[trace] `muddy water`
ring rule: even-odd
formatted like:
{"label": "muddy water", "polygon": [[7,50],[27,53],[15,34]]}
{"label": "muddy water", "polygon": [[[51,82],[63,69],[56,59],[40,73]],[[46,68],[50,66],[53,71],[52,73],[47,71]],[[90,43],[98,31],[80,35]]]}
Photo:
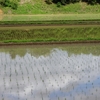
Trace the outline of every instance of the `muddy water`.
{"label": "muddy water", "polygon": [[56,45],[26,46],[6,46],[8,47],[2,46],[0,48],[0,100],[100,100],[100,44],[72,44],[68,45]]}

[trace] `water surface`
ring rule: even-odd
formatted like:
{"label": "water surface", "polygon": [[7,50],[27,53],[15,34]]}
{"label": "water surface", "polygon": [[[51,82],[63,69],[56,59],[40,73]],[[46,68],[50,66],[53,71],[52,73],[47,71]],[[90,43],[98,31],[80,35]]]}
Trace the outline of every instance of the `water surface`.
{"label": "water surface", "polygon": [[99,100],[100,96],[100,44],[66,44],[62,45],[51,45],[23,46],[1,46],[0,49],[0,96],[1,100]]}

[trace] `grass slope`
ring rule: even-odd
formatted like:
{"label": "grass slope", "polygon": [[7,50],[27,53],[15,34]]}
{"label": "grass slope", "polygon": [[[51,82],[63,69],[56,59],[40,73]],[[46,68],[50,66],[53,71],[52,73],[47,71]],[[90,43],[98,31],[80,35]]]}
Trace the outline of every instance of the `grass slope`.
{"label": "grass slope", "polygon": [[17,10],[12,10],[12,9],[8,7],[6,8],[2,8],[5,14],[60,14],[58,13],[62,14],[60,13],[65,14],[74,14],[72,13],[77,14],[81,14],[85,13],[83,14],[87,13],[85,14],[90,13],[100,13],[100,5],[96,5],[92,6],[94,5],[89,5],[85,3],[79,2],[81,3],[69,4],[65,6],[58,7],[56,6],[58,5],[54,4],[49,5],[45,3],[45,0],[21,0],[21,2],[19,2],[19,5]]}
{"label": "grass slope", "polygon": [[46,42],[61,41],[59,42],[64,41],[76,41],[91,40],[100,40],[100,27],[86,27],[76,28],[70,27],[72,28],[50,28],[44,29],[46,28],[42,29],[27,29],[29,30],[21,29],[20,30],[14,29],[15,30],[11,29],[0,30],[0,42],[3,43],[13,42],[16,43],[21,42],[19,43],[24,42]]}
{"label": "grass slope", "polygon": [[[29,23],[32,24],[36,23],[37,24],[54,24],[68,24],[66,25],[73,24],[78,24],[80,25],[81,23],[87,25],[93,24],[94,26],[94,23],[100,25],[100,5],[96,5],[92,6],[93,5],[88,5],[85,3],[80,3],[70,4],[65,6],[61,6],[59,9],[55,4],[49,5],[48,5],[43,1],[45,0],[21,0],[21,2],[20,2],[17,10],[12,10],[12,9],[8,7],[6,8],[2,8],[3,12],[4,10],[4,15],[1,16],[0,20],[0,43],[5,43],[12,42],[16,43],[27,42],[42,42],[65,41],[75,41],[96,40],[100,40],[100,27],[85,27],[83,26],[79,28],[80,27],[62,27],[50,28],[34,29],[36,28],[22,29],[18,29],[10,27],[6,28],[8,26],[5,26],[5,29],[1,29],[2,27],[2,23],[4,26],[7,22],[8,25],[10,22],[11,26],[13,24],[21,24],[25,22],[27,25],[29,21]],[[96,22],[91,22],[94,20]],[[88,22],[91,21],[90,23]],[[84,22],[81,22],[82,21]]]}

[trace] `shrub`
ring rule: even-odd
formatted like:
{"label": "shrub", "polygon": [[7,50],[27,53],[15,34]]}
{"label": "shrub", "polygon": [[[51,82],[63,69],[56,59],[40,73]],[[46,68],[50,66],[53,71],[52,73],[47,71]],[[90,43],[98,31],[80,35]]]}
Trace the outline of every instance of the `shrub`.
{"label": "shrub", "polygon": [[17,9],[18,7],[18,5],[17,4],[12,2],[11,5],[12,10],[13,9]]}
{"label": "shrub", "polygon": [[17,2],[12,1],[8,0],[0,0],[0,4],[5,7],[11,7],[13,9],[17,9],[18,5]]}
{"label": "shrub", "polygon": [[97,0],[88,0],[88,3],[93,5],[96,4]]}
{"label": "shrub", "polygon": [[61,3],[59,1],[57,4],[57,7],[61,7]]}
{"label": "shrub", "polygon": [[48,4],[52,4],[52,0],[46,0],[45,2]]}

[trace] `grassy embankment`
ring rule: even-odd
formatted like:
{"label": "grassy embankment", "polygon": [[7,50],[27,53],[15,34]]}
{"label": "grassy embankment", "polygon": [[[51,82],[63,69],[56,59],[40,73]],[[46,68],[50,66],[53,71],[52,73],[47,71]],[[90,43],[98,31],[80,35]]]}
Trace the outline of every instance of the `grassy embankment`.
{"label": "grassy embankment", "polygon": [[45,3],[45,0],[20,0],[20,2],[19,2],[17,10],[13,10],[10,8],[9,7],[3,8],[1,9],[3,10],[5,14],[27,14],[25,15],[29,14],[33,14],[31,15],[36,14],[82,14],[93,13],[97,14],[95,13],[100,13],[100,6],[99,4],[92,6],[94,5],[88,5],[88,4],[83,2],[72,4],[68,4],[65,6],[58,7],[56,6],[58,5],[54,4],[49,5]]}
{"label": "grassy embankment", "polygon": [[[100,5],[96,5],[92,6],[93,5],[88,5],[85,3],[80,3],[72,4],[65,6],[61,6],[59,9],[55,4],[49,5],[48,5],[42,0],[31,0],[30,2],[22,4],[20,2],[19,6],[17,10],[11,10],[11,8],[2,8],[5,14],[3,15],[2,16],[0,23],[1,24],[0,29],[0,42],[2,43],[15,42],[13,43],[28,42],[44,42],[63,41],[77,41],[96,40],[100,40]],[[28,26],[24,27],[19,27],[21,26],[15,27],[8,27],[6,26],[2,27],[2,25],[14,24],[17,25],[21,24],[24,25],[28,24]],[[38,27],[40,26],[35,26],[37,24],[46,25],[48,24],[51,26],[45,27],[46,26]],[[57,25],[50,27],[52,26],[49,24],[55,24]],[[62,25],[66,23],[66,27]],[[26,14],[32,14],[30,15],[25,15]],[[19,14],[23,14],[23,15],[19,15]],[[58,28],[58,24],[60,25]],[[29,25],[33,25],[33,26],[29,26]],[[86,26],[87,24],[88,26],[88,27]],[[75,25],[77,24],[78,26]],[[72,25],[74,26],[69,26]]]}
{"label": "grassy embankment", "polygon": [[[77,41],[96,40],[100,40],[100,19],[99,15],[95,15],[89,18],[89,16],[85,15],[87,17],[82,17],[83,15],[77,15],[77,17],[76,18],[76,14],[75,15],[73,14],[74,16],[71,15],[72,17],[65,15],[66,16],[63,15],[59,16],[58,20],[57,17],[52,15],[47,17],[47,19],[45,19],[45,16],[39,16],[38,18],[35,16],[30,16],[35,18],[32,19],[34,19],[33,21],[27,20],[26,22],[24,18],[21,18],[24,20],[20,21],[22,20],[18,18],[18,20],[17,22],[15,17],[9,16],[7,20],[7,17],[6,20],[2,20],[0,23],[0,42],[3,43],[9,43],[13,42],[13,43],[30,42],[52,42],[59,41],[57,42],[68,41]],[[9,19],[9,18],[11,18],[10,22]],[[53,19],[48,19],[51,18]],[[64,18],[65,17],[65,20]],[[15,26],[12,26],[13,25]]]}
{"label": "grassy embankment", "polygon": [[42,17],[38,15],[32,16],[21,16],[23,15],[18,16],[14,15],[15,16],[5,16],[5,17],[0,23],[1,24],[0,29],[0,42],[3,43],[9,43],[14,42],[12,43],[30,42],[53,42],[58,41],[56,42],[69,41],[83,41],[90,40],[88,41],[96,40],[100,40],[100,14],[93,14],[95,15],[87,14],[77,14],[63,15],[63,14],[58,16],[56,15],[42,15]]}
{"label": "grassy embankment", "polygon": [[48,28],[44,29],[46,28],[42,29],[44,28],[40,29],[19,29],[21,30],[17,29],[6,29],[6,30],[4,29],[0,30],[0,43],[7,43],[12,42],[16,43],[27,42],[52,42],[59,41],[57,42],[66,41],[79,41],[94,40],[100,40],[100,28],[99,26],[97,27],[84,27],[84,28],[82,27],[78,28],[80,27],[76,28],[72,27],[59,28],[61,27],[57,28]]}

